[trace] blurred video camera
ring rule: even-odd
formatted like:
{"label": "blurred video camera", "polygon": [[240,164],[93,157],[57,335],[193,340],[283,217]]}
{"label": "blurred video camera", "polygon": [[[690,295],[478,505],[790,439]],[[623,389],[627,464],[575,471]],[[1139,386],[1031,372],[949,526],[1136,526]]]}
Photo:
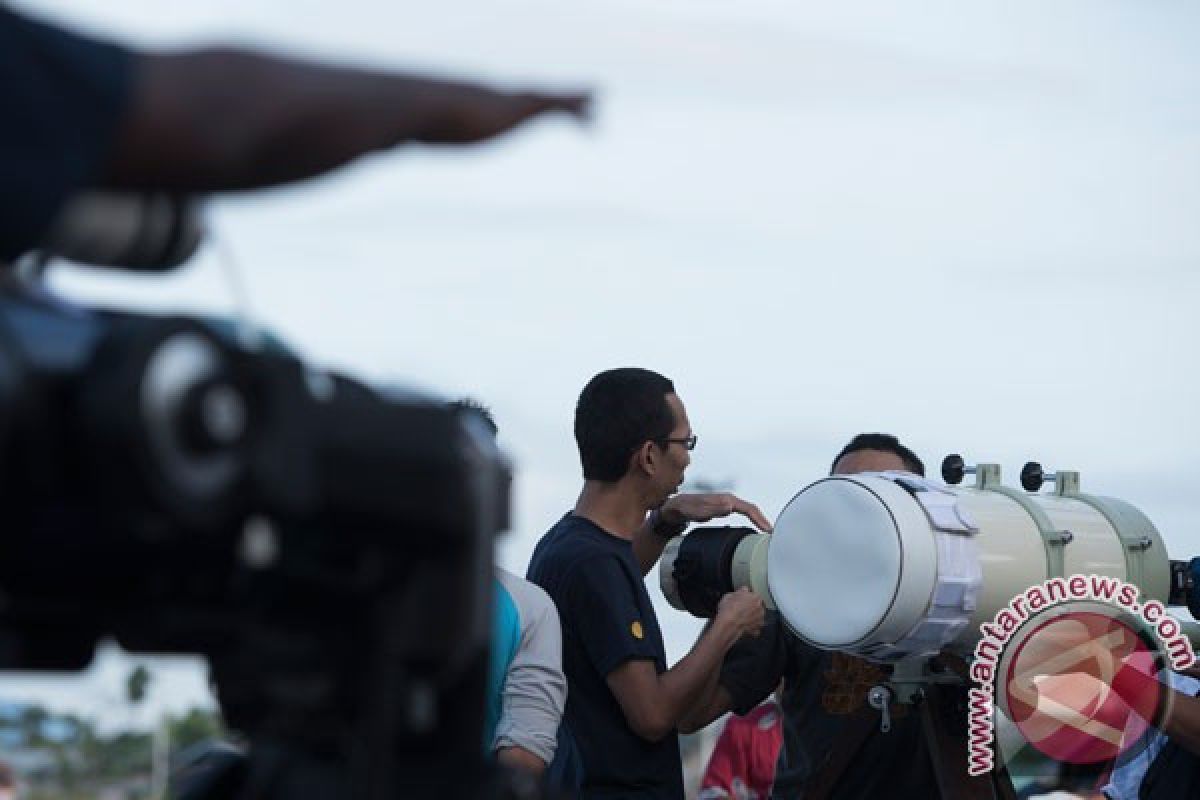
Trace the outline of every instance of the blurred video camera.
{"label": "blurred video camera", "polygon": [[[90,663],[98,639],[110,636],[129,651],[206,655],[223,715],[250,742],[245,755],[176,789],[176,797],[485,797],[506,795],[481,753],[489,633],[493,536],[508,526],[510,469],[482,418],[430,397],[376,389],[346,377],[312,369],[277,343],[248,344],[227,321],[82,308],[61,301],[9,267],[0,290],[0,458],[5,518],[0,541],[0,668],[73,671]],[[189,257],[201,237],[197,207],[173,198],[90,196],[70,204],[46,251],[82,262],[154,271],[169,269]]]}

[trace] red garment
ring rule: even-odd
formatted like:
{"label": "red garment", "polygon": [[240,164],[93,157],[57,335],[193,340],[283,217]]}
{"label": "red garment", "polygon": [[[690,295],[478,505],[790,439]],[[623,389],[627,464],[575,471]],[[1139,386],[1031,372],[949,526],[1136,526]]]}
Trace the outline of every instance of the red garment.
{"label": "red garment", "polygon": [[700,800],[722,800],[727,797],[736,800],[764,800],[769,797],[782,740],[781,712],[777,703],[773,699],[758,706],[742,717],[730,715],[714,749],[701,784]]}

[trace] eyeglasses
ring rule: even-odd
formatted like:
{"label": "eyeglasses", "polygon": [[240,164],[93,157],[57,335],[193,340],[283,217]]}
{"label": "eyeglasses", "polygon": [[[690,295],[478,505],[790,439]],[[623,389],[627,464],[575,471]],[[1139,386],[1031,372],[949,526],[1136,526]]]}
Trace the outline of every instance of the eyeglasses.
{"label": "eyeglasses", "polygon": [[684,446],[686,450],[693,451],[697,444],[698,436],[694,434],[688,437],[668,437],[657,441],[665,447],[671,443],[678,443]]}

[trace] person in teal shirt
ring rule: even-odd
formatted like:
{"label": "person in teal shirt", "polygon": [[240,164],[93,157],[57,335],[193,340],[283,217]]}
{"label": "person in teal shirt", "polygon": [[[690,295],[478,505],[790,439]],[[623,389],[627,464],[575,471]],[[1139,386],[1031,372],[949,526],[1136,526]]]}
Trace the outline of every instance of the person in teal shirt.
{"label": "person in teal shirt", "polygon": [[558,729],[566,702],[567,683],[561,667],[561,629],[554,604],[542,588],[499,568],[495,568],[493,620],[484,745],[485,751],[494,754],[499,762],[540,775],[552,761],[556,749]]}

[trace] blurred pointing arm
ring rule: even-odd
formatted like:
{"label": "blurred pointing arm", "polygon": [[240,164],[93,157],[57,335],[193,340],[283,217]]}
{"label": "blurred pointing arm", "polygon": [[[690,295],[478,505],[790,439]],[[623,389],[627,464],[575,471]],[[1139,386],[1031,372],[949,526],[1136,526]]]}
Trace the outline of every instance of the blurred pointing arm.
{"label": "blurred pointing arm", "polygon": [[101,182],[105,187],[191,191],[208,191],[252,188],[300,180],[334,169],[361,155],[409,141],[461,144],[487,140],[545,112],[563,112],[583,118],[590,100],[586,94],[509,93],[469,84],[398,74],[320,65],[237,49],[206,49],[172,54],[141,54],[135,63],[133,93]]}

